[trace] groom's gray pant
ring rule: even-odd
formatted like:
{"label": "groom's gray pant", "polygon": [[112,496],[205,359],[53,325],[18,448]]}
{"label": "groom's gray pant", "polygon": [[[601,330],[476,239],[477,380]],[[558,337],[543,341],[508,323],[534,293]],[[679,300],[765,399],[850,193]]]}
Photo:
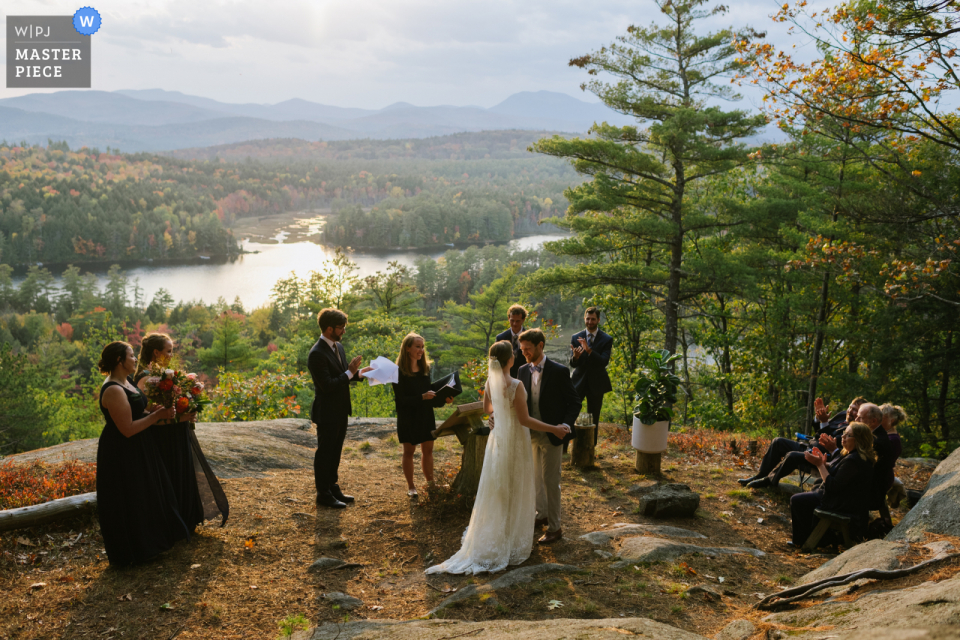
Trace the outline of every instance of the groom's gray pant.
{"label": "groom's gray pant", "polygon": [[561,473],[562,447],[553,445],[545,432],[531,431],[531,440],[533,448],[537,519],[548,518],[548,531],[553,532],[561,528],[561,499],[560,487]]}

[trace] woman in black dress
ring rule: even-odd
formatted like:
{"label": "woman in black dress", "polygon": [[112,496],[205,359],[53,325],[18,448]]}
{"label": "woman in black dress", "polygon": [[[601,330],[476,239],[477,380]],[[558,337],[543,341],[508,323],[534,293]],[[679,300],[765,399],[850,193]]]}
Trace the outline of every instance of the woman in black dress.
{"label": "woman in black dress", "polygon": [[[414,482],[414,454],[418,444],[421,448],[421,466],[428,484],[433,482],[433,437],[431,433],[436,427],[433,409],[444,404],[444,400],[435,400],[436,393],[431,388],[430,373],[430,362],[426,352],[424,339],[416,333],[410,333],[404,338],[396,363],[399,368],[398,382],[393,384],[396,406],[398,439],[403,444],[402,467],[408,486],[408,496],[414,497],[418,495]],[[451,396],[445,402],[450,403],[454,400]]]}
{"label": "woman in black dress", "polygon": [[[228,504],[220,483],[209,466],[197,440],[194,429],[195,413],[179,414],[177,423],[156,425],[151,431],[161,459],[169,474],[181,515],[192,532],[203,521],[222,515],[221,526],[225,525],[228,515]],[[150,373],[149,368],[154,361],[166,366],[170,363],[174,347],[172,339],[165,333],[150,333],[142,340],[137,374],[134,380],[140,390],[145,391],[146,380]]]}
{"label": "woman in black dress", "polygon": [[842,450],[840,458],[828,465],[822,452],[815,448],[805,454],[807,461],[817,467],[823,481],[818,490],[793,495],[790,501],[793,531],[792,546],[801,547],[814,529],[816,522],[815,509],[819,508],[829,512],[852,516],[850,531],[851,537],[856,540],[862,539],[866,532],[874,469],[877,458],[873,445],[874,439],[871,429],[863,423],[853,422],[846,427],[841,437]]}
{"label": "woman in black dress", "polygon": [[111,565],[126,565],[145,561],[172,547],[176,541],[190,538],[190,531],[179,512],[172,485],[149,430],[158,420],[173,418],[175,409],[160,407],[146,414],[147,398],[135,387],[130,376],[136,371],[137,361],[129,344],[115,341],[104,347],[98,367],[108,377],[100,390],[100,405],[106,424],[99,439],[97,457],[97,510],[106,552]]}

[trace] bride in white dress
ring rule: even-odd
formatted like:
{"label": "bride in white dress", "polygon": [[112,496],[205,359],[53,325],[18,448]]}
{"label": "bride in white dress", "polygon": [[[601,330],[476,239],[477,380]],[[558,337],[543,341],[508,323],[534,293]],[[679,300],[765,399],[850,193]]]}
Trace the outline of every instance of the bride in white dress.
{"label": "bride in white dress", "polygon": [[549,425],[529,416],[525,388],[509,374],[514,358],[512,343],[502,340],[490,347],[488,377],[484,395],[484,410],[495,417],[495,425],[488,440],[476,499],[469,524],[463,535],[461,549],[444,563],[426,569],[426,573],[471,574],[500,571],[511,565],[522,563],[529,557],[534,539],[534,522],[536,512],[533,461],[529,429],[549,432],[561,438],[570,432],[568,427]]}

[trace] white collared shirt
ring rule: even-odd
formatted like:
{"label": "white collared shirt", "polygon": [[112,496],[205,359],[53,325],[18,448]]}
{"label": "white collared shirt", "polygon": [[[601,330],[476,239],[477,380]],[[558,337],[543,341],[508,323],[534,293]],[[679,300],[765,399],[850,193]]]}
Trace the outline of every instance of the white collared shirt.
{"label": "white collared shirt", "polygon": [[[338,348],[337,343],[323,335],[321,335],[321,339],[330,346],[333,351],[338,362],[340,362],[340,356]],[[344,372],[348,375],[348,379],[352,379],[353,373],[348,369]]]}
{"label": "white collared shirt", "polygon": [[542,374],[542,370],[548,358],[544,355],[542,355],[540,361],[536,363],[531,363],[531,365],[536,365],[541,367],[540,371],[531,370],[531,388],[539,388],[540,383]]}

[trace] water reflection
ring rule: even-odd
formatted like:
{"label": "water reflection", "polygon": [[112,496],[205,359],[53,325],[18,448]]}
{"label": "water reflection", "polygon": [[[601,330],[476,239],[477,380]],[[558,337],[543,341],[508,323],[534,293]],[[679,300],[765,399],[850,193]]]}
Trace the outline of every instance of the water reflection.
{"label": "water reflection", "polygon": [[[138,279],[147,303],[159,288],[166,288],[176,300],[201,300],[211,303],[221,296],[230,303],[238,296],[247,310],[268,303],[271,290],[276,281],[293,273],[304,279],[310,271],[320,270],[325,262],[334,252],[333,248],[311,242],[298,242],[282,244],[287,232],[281,231],[275,239],[280,244],[266,244],[247,241],[243,243],[244,251],[257,252],[241,255],[235,262],[176,265],[144,265],[127,268],[126,272],[132,287],[134,279]],[[436,259],[450,249],[444,248],[431,251],[356,251],[349,254],[359,269],[359,275],[363,277],[385,269],[388,262],[393,261],[412,267],[416,257],[424,254]],[[559,235],[537,235],[516,239],[509,243],[511,248],[520,250],[537,248],[547,241],[563,237]],[[102,291],[106,281],[105,271],[97,270],[98,284]],[[17,286],[22,280],[22,276],[13,280]],[[57,285],[60,281],[60,274],[56,274]]]}

